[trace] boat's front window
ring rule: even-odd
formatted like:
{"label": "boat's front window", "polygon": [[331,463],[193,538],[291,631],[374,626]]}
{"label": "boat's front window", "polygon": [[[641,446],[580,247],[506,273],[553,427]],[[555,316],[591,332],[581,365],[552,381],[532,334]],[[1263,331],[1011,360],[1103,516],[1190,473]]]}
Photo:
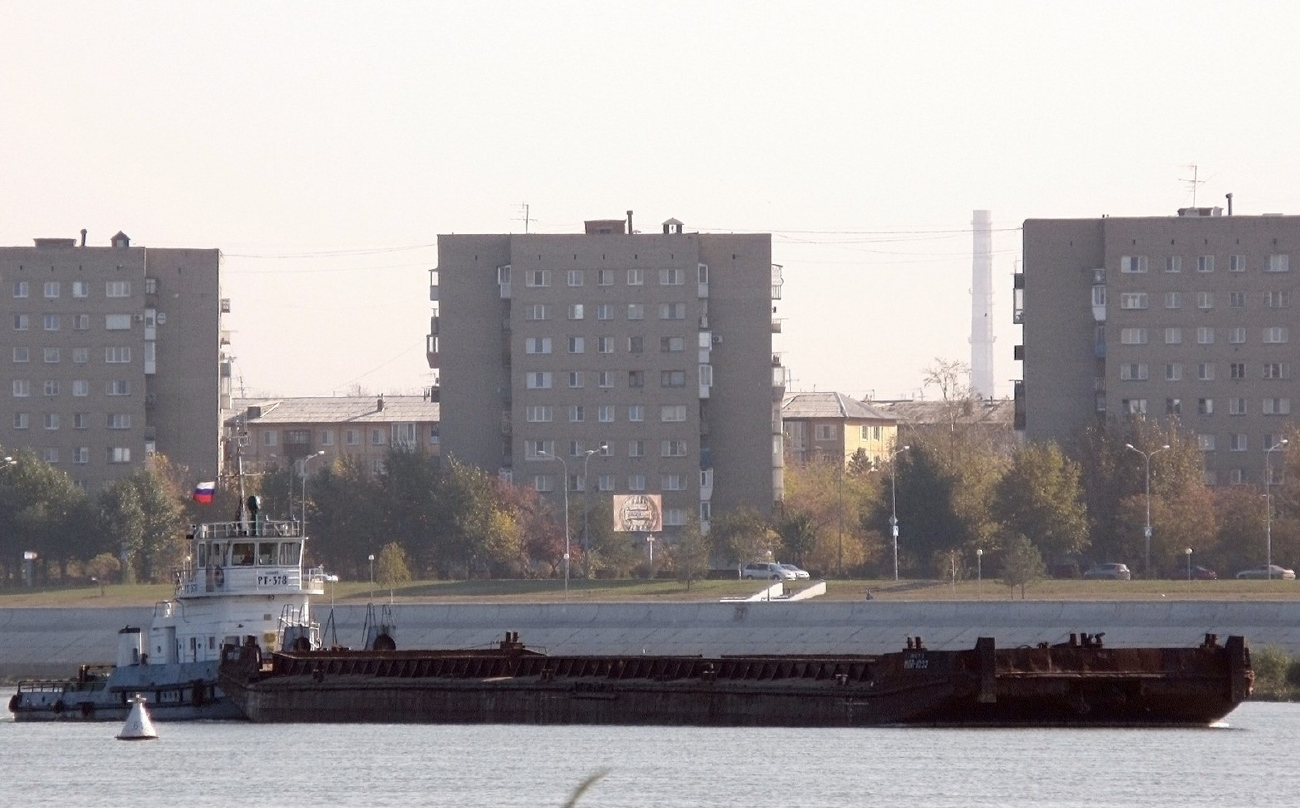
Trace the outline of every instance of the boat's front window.
{"label": "boat's front window", "polygon": [[254,563],[254,543],[250,542],[236,542],[232,544],[231,563],[232,566],[252,566]]}
{"label": "boat's front window", "polygon": [[206,542],[197,542],[197,565],[199,568],[203,568],[207,566],[207,554],[208,546]]}
{"label": "boat's front window", "polygon": [[225,562],[225,547],[223,543],[219,542],[213,542],[211,546],[210,558],[212,566],[222,566]]}
{"label": "boat's front window", "polygon": [[275,564],[277,543],[273,542],[259,542],[257,546],[257,564],[265,566]]}
{"label": "boat's front window", "polygon": [[298,542],[284,542],[280,544],[280,556],[279,563],[283,566],[296,566],[300,563],[301,549],[301,544]]}

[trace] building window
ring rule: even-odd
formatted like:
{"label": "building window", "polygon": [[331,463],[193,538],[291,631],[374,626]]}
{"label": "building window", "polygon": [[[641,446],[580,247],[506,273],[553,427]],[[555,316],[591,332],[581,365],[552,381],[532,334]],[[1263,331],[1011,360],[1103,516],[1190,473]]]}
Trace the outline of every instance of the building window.
{"label": "building window", "polygon": [[1248,447],[1248,440],[1246,434],[1235,433],[1230,435],[1230,441],[1229,445],[1230,451],[1237,452],[1247,451]]}
{"label": "building window", "polygon": [[333,446],[335,442],[335,435],[333,430],[321,430],[319,433],[319,442],[321,446]]}
{"label": "building window", "polygon": [[668,388],[674,388],[685,387],[686,381],[686,375],[684,370],[666,370],[661,372],[661,387]]}
{"label": "building window", "polygon": [[359,430],[353,429],[349,429],[345,431],[345,442],[347,445],[354,446],[359,444]]}
{"label": "building window", "polygon": [[659,282],[661,286],[675,286],[682,285],[683,281],[683,274],[681,270],[677,268],[661,268],[659,271]]}
{"label": "building window", "polygon": [[1148,265],[1147,256],[1121,256],[1120,267],[1121,273],[1146,273]]}
{"label": "building window", "polygon": [[14,397],[30,397],[30,380],[16,379],[12,381],[12,389]]}
{"label": "building window", "polygon": [[42,459],[49,464],[57,464],[59,461],[59,449],[51,447],[43,450],[42,453]]}
{"label": "building window", "polygon": [[88,348],[81,347],[72,349],[72,360],[74,364],[88,364]]}
{"label": "building window", "polygon": [[1215,379],[1215,367],[1213,363],[1200,363],[1198,366],[1198,380],[1203,381],[1211,381]]}
{"label": "building window", "polygon": [[603,474],[598,477],[597,490],[603,492],[609,492],[614,490],[614,475],[610,474]]}
{"label": "building window", "polygon": [[60,315],[56,314],[45,314],[43,317],[43,326],[45,331],[56,331],[60,330]]}
{"label": "building window", "polygon": [[1237,397],[1229,398],[1229,416],[1242,416],[1247,414],[1247,403],[1245,398]]}
{"label": "building window", "polygon": [[646,479],[645,475],[636,474],[638,475],[629,475],[628,480],[628,489],[631,491],[642,491],[646,490]]}
{"label": "building window", "polygon": [[60,416],[56,413],[46,413],[44,416],[44,429],[50,431],[55,431],[59,429],[60,425]]}
{"label": "building window", "polygon": [[291,429],[285,431],[285,445],[306,446],[310,445],[311,430],[302,429]]}
{"label": "building window", "polygon": [[46,281],[43,286],[44,296],[47,299],[55,299],[59,298],[61,293],[60,284],[58,281]]}
{"label": "building window", "polygon": [[132,420],[130,413],[108,413],[106,425],[108,429],[119,430],[130,429]]}
{"label": "building window", "polygon": [[1245,363],[1234,363],[1230,363],[1230,379],[1239,380],[1246,378]]}
{"label": "building window", "polygon": [[1229,343],[1234,344],[1244,344],[1246,341],[1246,328],[1242,326],[1228,328]]}
{"label": "building window", "polygon": [[546,304],[533,304],[525,309],[525,319],[529,321],[544,321],[549,319],[549,306]]}
{"label": "building window", "polygon": [[1270,327],[1264,329],[1263,336],[1263,342],[1267,344],[1282,344],[1288,342],[1289,334],[1288,328],[1284,327]]}
{"label": "building window", "polygon": [[129,330],[131,327],[131,315],[127,314],[107,314],[105,317],[105,330]]}
{"label": "building window", "polygon": [[1214,344],[1214,329],[1210,327],[1197,327],[1197,344]]}
{"label": "building window", "polygon": [[29,414],[25,412],[15,412],[13,419],[13,428],[19,430],[25,430],[29,428]]}
{"label": "building window", "polygon": [[27,347],[14,347],[12,350],[12,361],[15,363],[26,363],[30,361],[30,349]]}
{"label": "building window", "polygon": [[1148,343],[1148,333],[1146,328],[1123,328],[1121,331],[1121,344],[1132,345],[1143,345]]}
{"label": "building window", "polygon": [[614,283],[614,271],[607,269],[597,270],[597,282],[599,286],[612,286]]}
{"label": "building window", "polygon": [[665,405],[661,407],[661,422],[685,422],[687,415],[685,405]]}
{"label": "building window", "polygon": [[1212,255],[1204,255],[1198,256],[1197,263],[1197,271],[1200,273],[1210,273],[1214,271],[1215,263],[1215,257]]}
{"label": "building window", "polygon": [[13,298],[27,298],[29,295],[29,281],[15,281],[13,284]]}
{"label": "building window", "polygon": [[87,397],[89,394],[89,380],[74,380],[72,383],[72,395],[75,397]]}
{"label": "building window", "polygon": [[604,423],[609,423],[615,421],[615,407],[612,405],[601,405],[598,409],[598,421]]}
{"label": "building window", "polygon": [[43,392],[46,397],[57,397],[60,393],[60,382],[57,380],[45,380],[43,386]]}
{"label": "building window", "polygon": [[685,338],[677,336],[675,337],[661,337],[661,352],[671,353],[684,352]]}
{"label": "building window", "polygon": [[1281,362],[1277,363],[1264,363],[1262,367],[1262,378],[1272,380],[1289,379],[1289,363]]}
{"label": "building window", "polygon": [[579,303],[580,304],[570,304],[568,308],[568,320],[584,320],[584,305]]}
{"label": "building window", "polygon": [[629,269],[627,272],[627,282],[629,286],[639,286],[644,284],[644,275],[642,269]]}
{"label": "building window", "polygon": [[1202,451],[1215,451],[1215,436],[1212,434],[1197,434],[1198,448]]}
{"label": "building window", "polygon": [[1171,415],[1181,415],[1181,399],[1175,398],[1166,398],[1166,414]]}
{"label": "building window", "polygon": [[629,457],[645,457],[645,444],[644,440],[634,440],[629,442]]}
{"label": "building window", "polygon": [[1171,292],[1166,292],[1164,296],[1164,307],[1167,309],[1178,309],[1182,308],[1183,302],[1183,292],[1173,291]]}
{"label": "building window", "polygon": [[1198,414],[1205,416],[1212,415],[1214,411],[1213,398],[1200,398],[1198,401]]}
{"label": "building window", "polygon": [[373,428],[371,429],[370,444],[376,446],[381,446],[385,444],[385,435],[383,429]]}
{"label": "building window", "polygon": [[89,413],[74,413],[73,418],[73,428],[76,430],[84,430],[89,428]]}
{"label": "building window", "polygon": [[126,364],[131,362],[131,346],[111,346],[105,348],[105,364]]}
{"label": "building window", "polygon": [[628,405],[628,420],[631,422],[640,422],[644,421],[644,405]]}
{"label": "building window", "polygon": [[627,305],[627,319],[631,321],[642,320],[644,319],[644,304],[638,303],[633,303]]}
{"label": "building window", "polygon": [[[1174,273],[1181,272],[1181,256],[1166,256],[1165,265],[1165,272]],[[1145,269],[1139,270],[1122,270],[1123,271],[1145,271]]]}
{"label": "building window", "polygon": [[550,287],[550,271],[543,269],[537,269],[535,270],[525,270],[526,287]]}
{"label": "building window", "polygon": [[1143,310],[1148,308],[1148,296],[1146,292],[1126,292],[1120,294],[1120,305],[1121,309],[1134,310]]}
{"label": "building window", "polygon": [[71,315],[74,330],[79,331],[88,331],[90,326],[90,316],[86,314]]}
{"label": "building window", "polygon": [[537,460],[555,456],[554,451],[554,441],[538,440],[524,440],[526,458],[530,460]]}
{"label": "building window", "polygon": [[125,298],[131,296],[130,281],[106,281],[106,297],[111,298]]}
{"label": "building window", "polygon": [[660,489],[663,491],[681,491],[686,489],[686,485],[684,475],[675,473],[667,473],[661,474]]}
{"label": "building window", "polygon": [[584,387],[584,373],[581,371],[570,371],[568,374],[568,387],[571,389],[579,389]]}
{"label": "building window", "polygon": [[73,450],[73,464],[82,465],[88,464],[89,460],[89,447],[78,447]]}
{"label": "building window", "polygon": [[567,285],[570,287],[580,287],[584,285],[585,275],[583,270],[574,269],[567,272]]}
{"label": "building window", "polygon": [[687,518],[685,509],[679,508],[665,508],[663,514],[664,526],[681,526],[686,524]]}
{"label": "building window", "polygon": [[105,385],[105,391],[107,396],[130,396],[130,380],[108,380]]}
{"label": "building window", "polygon": [[1213,308],[1214,304],[1214,296],[1212,292],[1204,291],[1197,293],[1198,308],[1202,310],[1209,310]]}
{"label": "building window", "polygon": [[1233,255],[1229,257],[1229,272],[1239,273],[1245,271],[1246,264],[1244,255]]}
{"label": "building window", "polygon": [[536,475],[533,479],[533,486],[535,490],[541,493],[548,493],[554,491],[554,483],[551,475]]}
{"label": "building window", "polygon": [[108,447],[106,451],[107,462],[111,464],[118,464],[129,463],[131,459],[131,449],[128,447]]}
{"label": "building window", "polygon": [[72,281],[71,286],[72,298],[88,298],[89,294],[89,281]]}
{"label": "building window", "polygon": [[526,421],[531,423],[548,422],[552,421],[553,417],[553,408],[550,406],[528,406],[526,409]]}
{"label": "building window", "polygon": [[1181,363],[1167,363],[1165,366],[1165,377],[1166,381],[1180,381],[1182,377],[1183,368]]}
{"label": "building window", "polygon": [[1266,271],[1272,273],[1289,272],[1289,254],[1274,254],[1269,256]]}
{"label": "building window", "polygon": [[1124,381],[1145,381],[1148,377],[1148,365],[1145,363],[1125,363],[1121,365],[1120,379]]}
{"label": "building window", "polygon": [[1182,344],[1182,329],[1175,327],[1165,328],[1164,340],[1166,344]]}
{"label": "building window", "polygon": [[1123,399],[1121,402],[1121,408],[1122,412],[1128,415],[1145,415],[1147,411],[1147,399]]}
{"label": "building window", "polygon": [[1289,308],[1289,292],[1285,290],[1278,290],[1265,293],[1265,304],[1267,308]]}
{"label": "building window", "polygon": [[664,457],[683,457],[687,455],[686,442],[682,440],[663,440],[661,443],[661,455]]}
{"label": "building window", "polygon": [[552,373],[548,371],[533,371],[526,374],[526,385],[527,389],[550,389],[552,386]]}
{"label": "building window", "polygon": [[644,387],[644,371],[640,370],[633,370],[628,373],[629,388],[640,388]]}
{"label": "building window", "polygon": [[25,314],[14,314],[14,331],[27,331],[29,328],[29,315]]}
{"label": "building window", "polygon": [[613,304],[597,304],[595,308],[597,320],[611,320],[613,316]]}
{"label": "building window", "polygon": [[686,307],[685,303],[662,303],[660,306],[660,320],[684,320]]}
{"label": "building window", "polygon": [[597,337],[597,345],[598,353],[605,354],[612,354],[614,351],[614,342],[613,337],[606,336]]}
{"label": "building window", "polygon": [[568,339],[568,352],[571,354],[581,354],[584,352],[585,344],[585,339],[581,336],[570,336]]}
{"label": "building window", "polygon": [[612,388],[614,385],[614,372],[605,370],[597,372],[598,378],[598,387],[603,388]]}
{"label": "building window", "polygon": [[1244,308],[1245,304],[1245,293],[1241,291],[1229,292],[1229,304],[1230,308]]}
{"label": "building window", "polygon": [[571,405],[569,408],[569,423],[582,423],[585,419],[585,407],[582,405]]}
{"label": "building window", "polygon": [[1264,415],[1290,415],[1290,399],[1285,398],[1264,398],[1262,411]]}

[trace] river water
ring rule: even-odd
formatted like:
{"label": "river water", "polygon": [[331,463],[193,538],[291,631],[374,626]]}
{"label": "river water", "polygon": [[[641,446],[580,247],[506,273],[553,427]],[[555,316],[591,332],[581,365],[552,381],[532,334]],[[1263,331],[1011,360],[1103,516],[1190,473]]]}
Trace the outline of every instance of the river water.
{"label": "river water", "polygon": [[1300,798],[1293,778],[1296,750],[1300,748],[1300,705],[1246,703],[1219,726],[1201,729],[784,729],[379,725],[257,725],[217,722],[159,725],[160,740],[128,743],[115,740],[117,724],[14,724],[6,713],[0,721],[0,806],[105,806],[141,808],[223,806],[561,806],[585,777],[606,772],[581,798],[579,806],[903,806],[978,808],[983,806],[1192,808],[1196,806],[1294,806]]}

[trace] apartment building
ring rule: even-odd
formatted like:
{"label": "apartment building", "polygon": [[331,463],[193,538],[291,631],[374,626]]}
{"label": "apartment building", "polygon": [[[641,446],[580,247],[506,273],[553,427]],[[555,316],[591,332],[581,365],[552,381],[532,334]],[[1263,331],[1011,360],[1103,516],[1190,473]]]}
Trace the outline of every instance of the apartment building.
{"label": "apartment building", "polygon": [[0,353],[9,380],[0,396],[0,445],[31,448],[90,492],[139,468],[145,457],[157,451],[188,470],[190,479],[213,479],[220,470],[221,406],[230,389],[228,367],[223,361],[222,313],[230,307],[220,296],[220,252],[215,249],[167,249],[132,247],[125,233],[116,233],[109,246],[87,246],[85,230],[81,239],[41,238],[31,247],[0,247],[0,332],[4,337]]}
{"label": "apartment building", "polygon": [[[302,461],[314,456],[322,466],[339,457],[354,457],[374,473],[382,472],[390,448],[418,451],[436,456],[440,454],[439,414],[440,404],[433,395],[419,396],[359,396],[244,399],[235,401],[237,413],[227,419],[228,434],[244,438],[238,445],[247,468],[262,468]],[[226,461],[233,461],[236,444],[229,442]],[[308,466],[309,474],[316,470],[316,466]]]}
{"label": "apartment building", "polygon": [[897,422],[895,417],[863,402],[836,392],[800,392],[786,395],[782,408],[783,427],[786,449],[791,459],[797,462],[806,462],[819,459],[835,459],[846,464],[858,451],[862,451],[869,462],[876,463],[888,460],[897,438]]}
{"label": "apartment building", "polygon": [[1016,388],[1017,424],[1030,439],[1065,439],[1100,417],[1171,419],[1195,434],[1203,453],[1205,478],[1208,484],[1262,483],[1269,464],[1266,456],[1293,423],[1292,402],[1300,402],[1291,333],[1300,334],[1296,271],[1292,271],[1290,257],[1300,251],[1300,216],[1233,216],[1216,207],[1181,209],[1176,217],[1027,220],[1023,229],[1024,271],[1016,277],[1015,317],[1024,324],[1024,344],[1016,349],[1023,362],[1023,380]]}
{"label": "apartment building", "polygon": [[781,402],[787,373],[773,347],[775,300],[780,298],[780,267],[772,264],[770,234],[689,234],[675,218],[664,223],[660,233],[632,233],[629,220],[591,220],[582,234],[439,235],[439,267],[431,273],[431,297],[435,307],[428,343],[429,365],[440,370],[444,452],[547,494],[559,505],[564,491],[586,493],[589,505],[614,494],[661,494],[666,533],[672,534],[695,515],[706,529],[713,515],[745,506],[767,512],[781,495]]}

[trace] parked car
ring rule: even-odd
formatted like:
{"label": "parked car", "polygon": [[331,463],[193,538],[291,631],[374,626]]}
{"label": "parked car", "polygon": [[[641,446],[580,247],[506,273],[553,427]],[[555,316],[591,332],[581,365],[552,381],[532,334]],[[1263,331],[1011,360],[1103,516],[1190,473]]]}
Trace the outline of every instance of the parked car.
{"label": "parked car", "polygon": [[793,573],[796,579],[810,579],[810,574],[806,571],[792,564],[782,563],[779,566],[788,571]]}
{"label": "parked car", "polygon": [[1218,580],[1217,573],[1213,570],[1198,565],[1192,567],[1190,573],[1190,577],[1195,580]]}
{"label": "parked car", "polygon": [[1131,580],[1131,571],[1124,563],[1100,563],[1095,565],[1082,574],[1084,579],[1093,580]]}
{"label": "parked car", "polygon": [[744,565],[741,572],[741,578],[748,580],[796,580],[796,575],[779,564],[768,562],[752,562]]}
{"label": "parked car", "polygon": [[[1243,570],[1236,574],[1237,579],[1267,579],[1296,580],[1295,570],[1284,568],[1278,565],[1274,565],[1261,565]],[[1271,576],[1269,571],[1271,566]]]}

